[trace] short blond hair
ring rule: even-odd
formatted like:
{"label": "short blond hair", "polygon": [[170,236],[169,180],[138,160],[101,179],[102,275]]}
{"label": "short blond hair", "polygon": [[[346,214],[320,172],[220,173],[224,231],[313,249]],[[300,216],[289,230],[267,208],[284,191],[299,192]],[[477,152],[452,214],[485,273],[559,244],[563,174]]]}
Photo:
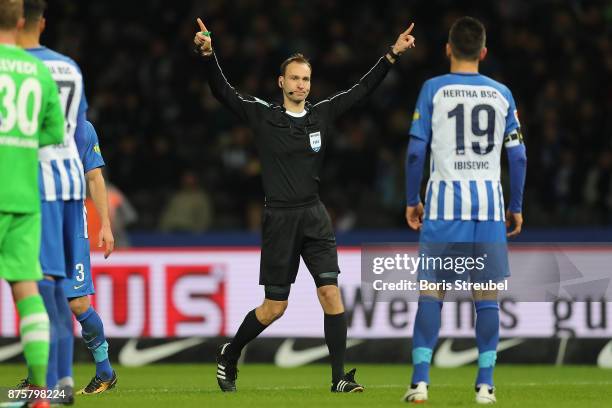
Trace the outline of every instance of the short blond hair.
{"label": "short blond hair", "polygon": [[285,75],[286,69],[289,64],[293,62],[302,63],[308,65],[308,66],[312,72],[312,67],[309,60],[303,54],[299,53],[295,53],[289,57],[284,61],[283,62],[280,67],[280,75],[283,76]]}
{"label": "short blond hair", "polygon": [[15,29],[19,20],[19,19],[23,17],[23,0],[0,0],[0,30],[4,30],[6,31]]}

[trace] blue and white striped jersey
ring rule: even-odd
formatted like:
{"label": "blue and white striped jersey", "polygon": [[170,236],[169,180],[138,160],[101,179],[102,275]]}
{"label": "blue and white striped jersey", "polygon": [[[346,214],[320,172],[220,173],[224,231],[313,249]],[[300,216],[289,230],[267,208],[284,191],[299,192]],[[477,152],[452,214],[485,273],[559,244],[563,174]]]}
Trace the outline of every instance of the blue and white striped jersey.
{"label": "blue and white striped jersey", "polygon": [[[504,202],[500,177],[500,155],[505,136],[520,127],[515,103],[510,91],[506,86],[483,75],[467,73],[452,73],[432,78],[425,82],[418,98],[410,132],[411,136],[425,141],[430,147],[430,178],[428,182],[425,203],[425,218],[432,220],[459,220],[504,221]],[[506,148],[521,143],[515,139],[505,143]]]}
{"label": "blue and white striped jersey", "polygon": [[77,126],[84,126],[87,108],[81,71],[77,64],[70,58],[45,47],[41,47],[26,49],[30,54],[42,60],[49,69],[53,78],[57,83],[61,102],[65,116],[66,130],[63,144],[44,147],[39,150],[39,183],[41,200],[45,201],[66,200],[80,200],[85,198],[86,190],[83,167],[77,149],[74,138]]}

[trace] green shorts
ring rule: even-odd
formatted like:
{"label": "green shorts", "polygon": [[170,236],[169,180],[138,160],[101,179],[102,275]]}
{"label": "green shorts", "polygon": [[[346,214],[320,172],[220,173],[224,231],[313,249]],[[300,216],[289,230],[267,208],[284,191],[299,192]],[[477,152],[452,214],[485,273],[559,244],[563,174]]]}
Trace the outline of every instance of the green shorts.
{"label": "green shorts", "polygon": [[40,213],[32,213],[24,214],[0,212],[0,277],[10,282],[23,281],[36,281],[42,279],[42,272],[39,261],[40,244],[41,234],[41,217]]}

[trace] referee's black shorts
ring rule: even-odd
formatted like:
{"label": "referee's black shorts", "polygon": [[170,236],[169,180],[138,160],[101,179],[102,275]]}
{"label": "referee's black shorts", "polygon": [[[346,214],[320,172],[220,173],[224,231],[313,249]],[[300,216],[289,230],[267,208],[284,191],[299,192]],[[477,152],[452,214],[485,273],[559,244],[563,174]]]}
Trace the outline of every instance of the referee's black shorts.
{"label": "referee's black shorts", "polygon": [[269,285],[280,286],[289,285],[295,282],[301,256],[316,282],[321,282],[321,278],[336,277],[339,272],[336,241],[330,218],[322,202],[318,201],[310,206],[295,208],[264,208],[262,224],[262,246],[259,285]]}

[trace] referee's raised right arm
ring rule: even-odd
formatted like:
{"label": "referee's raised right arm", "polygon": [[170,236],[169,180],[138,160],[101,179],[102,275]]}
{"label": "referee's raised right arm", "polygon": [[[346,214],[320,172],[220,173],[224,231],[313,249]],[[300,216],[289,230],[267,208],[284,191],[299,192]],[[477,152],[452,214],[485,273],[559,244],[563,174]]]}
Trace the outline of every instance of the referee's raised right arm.
{"label": "referee's raised right arm", "polygon": [[203,57],[206,64],[206,73],[209,85],[213,94],[219,101],[233,112],[244,121],[248,121],[249,112],[254,109],[257,101],[255,97],[240,94],[234,87],[230,85],[223,73],[212,47],[211,33],[206,27],[200,18],[196,18],[201,30],[195,34],[194,41],[196,52]]}

